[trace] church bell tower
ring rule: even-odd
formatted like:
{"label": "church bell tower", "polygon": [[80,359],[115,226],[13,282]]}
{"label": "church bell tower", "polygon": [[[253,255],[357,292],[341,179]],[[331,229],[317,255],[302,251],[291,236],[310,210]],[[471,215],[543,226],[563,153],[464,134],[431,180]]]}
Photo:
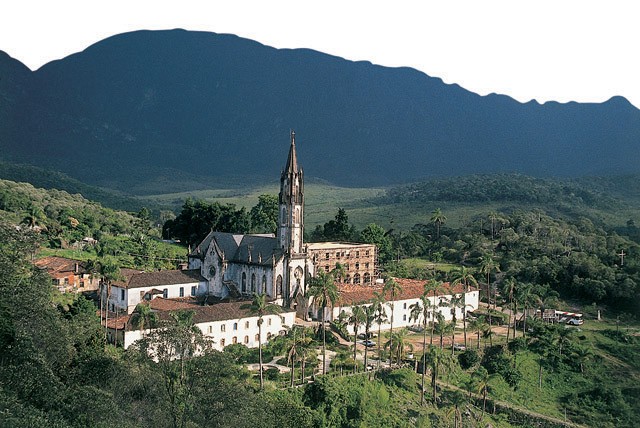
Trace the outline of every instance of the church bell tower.
{"label": "church bell tower", "polygon": [[303,232],[304,228],[303,221],[304,194],[303,179],[303,170],[298,164],[296,152],[295,139],[295,131],[290,131],[291,142],[286,166],[281,174],[279,198],[278,235],[278,243],[283,252],[289,255],[297,255],[303,253]]}

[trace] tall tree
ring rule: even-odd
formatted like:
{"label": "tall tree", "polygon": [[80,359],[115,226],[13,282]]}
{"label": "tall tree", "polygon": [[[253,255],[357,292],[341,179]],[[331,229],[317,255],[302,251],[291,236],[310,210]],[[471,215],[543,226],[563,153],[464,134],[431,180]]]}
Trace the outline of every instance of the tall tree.
{"label": "tall tree", "polygon": [[146,334],[146,330],[154,327],[157,323],[159,318],[155,312],[151,310],[150,304],[139,303],[136,307],[131,317],[131,323],[135,326],[139,328],[142,333],[142,337]]}
{"label": "tall tree", "polygon": [[277,196],[265,194],[258,196],[258,203],[250,210],[251,226],[252,233],[276,233],[278,217],[278,200]]}
{"label": "tall tree", "polygon": [[[377,309],[374,304],[363,306],[363,324],[365,331],[365,338],[368,342],[371,336],[370,332],[374,322],[376,322],[377,313]],[[364,354],[364,364],[365,370],[367,370],[368,364],[368,349],[369,347],[365,345]]]}
{"label": "tall tree", "polygon": [[413,345],[408,339],[408,331],[406,328],[402,328],[402,329],[389,333],[389,339],[384,346],[389,349],[390,354],[396,356],[396,362],[399,364],[402,360],[407,350],[413,351]]}
{"label": "tall tree", "polygon": [[385,307],[386,300],[383,293],[374,292],[374,300],[372,305],[375,309],[374,319],[378,327],[377,353],[378,357],[378,362],[377,366],[378,370],[380,369],[381,357],[381,325],[387,321],[387,317]]}
{"label": "tall tree", "polygon": [[422,364],[421,387],[421,404],[424,404],[424,387],[426,360],[426,334],[428,321],[433,308],[430,300],[427,294],[429,290],[425,289],[424,294],[420,296],[420,300],[410,306],[410,320],[415,320],[417,323],[421,317],[422,319],[423,340],[422,343]]}
{"label": "tall tree", "polygon": [[265,293],[258,294],[254,293],[251,304],[246,304],[241,306],[242,309],[248,310],[251,315],[259,317],[257,322],[258,328],[259,368],[260,389],[264,389],[263,370],[262,341],[262,330],[263,318],[265,315],[274,314],[281,312],[281,308],[280,307],[267,302]]}
{"label": "tall tree", "polygon": [[461,309],[462,309],[463,326],[464,340],[465,348],[467,345],[466,322],[466,310],[469,305],[466,304],[466,294],[469,290],[470,285],[478,286],[478,283],[474,276],[472,272],[464,266],[462,266],[452,269],[451,273],[452,285],[455,286],[462,283],[463,289],[462,297],[463,295],[462,305]]}
{"label": "tall tree", "polygon": [[362,306],[357,305],[352,307],[352,312],[348,319],[348,323],[353,325],[353,329],[354,333],[353,338],[353,351],[354,369],[354,373],[357,372],[357,338],[358,330],[359,326],[363,323],[364,319],[364,310]]}
{"label": "tall tree", "polygon": [[425,294],[432,293],[434,309],[432,312],[431,329],[430,341],[430,345],[432,345],[436,319],[436,311],[435,309],[436,305],[437,293],[444,290],[444,286],[442,282],[434,279],[430,279],[425,283],[424,288]]}
{"label": "tall tree", "polygon": [[327,307],[332,307],[337,300],[339,295],[336,283],[336,277],[340,275],[339,271],[334,270],[328,273],[320,268],[315,277],[310,278],[309,294],[314,300],[315,306],[321,308],[322,336],[322,351],[323,369],[322,373],[326,375],[326,332],[325,317]]}
{"label": "tall tree", "polygon": [[[384,287],[383,288],[384,292],[389,294],[390,298],[390,302],[387,303],[391,309],[390,324],[390,340],[393,340],[393,325],[394,317],[395,299],[398,294],[402,292],[402,287],[396,282],[394,278],[388,277],[385,281]],[[392,362],[391,357],[390,358],[390,362]]]}
{"label": "tall tree", "polygon": [[437,237],[439,240],[440,236],[440,230],[442,225],[446,223],[447,219],[447,218],[442,212],[440,208],[436,208],[432,213],[430,220],[431,223],[435,224],[437,232]]}

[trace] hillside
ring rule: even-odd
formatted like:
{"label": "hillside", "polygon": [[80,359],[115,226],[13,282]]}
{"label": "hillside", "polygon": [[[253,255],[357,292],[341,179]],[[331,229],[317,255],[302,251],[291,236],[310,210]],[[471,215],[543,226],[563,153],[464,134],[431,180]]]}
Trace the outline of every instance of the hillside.
{"label": "hillside", "polygon": [[4,160],[52,167],[88,183],[139,194],[179,192],[196,188],[216,187],[221,182],[258,182],[278,174],[292,128],[297,131],[299,156],[307,177],[317,177],[341,186],[379,186],[437,176],[465,175],[473,173],[514,172],[535,176],[572,176],[632,173],[640,171],[637,143],[640,132],[640,112],[619,96],[601,104],[520,103],[501,95],[480,96],[409,68],[386,68],[366,62],[354,62],[305,49],[275,49],[236,36],[174,30],[170,31],[141,31],[114,36],[33,72],[5,54],[0,55],[0,141]]}

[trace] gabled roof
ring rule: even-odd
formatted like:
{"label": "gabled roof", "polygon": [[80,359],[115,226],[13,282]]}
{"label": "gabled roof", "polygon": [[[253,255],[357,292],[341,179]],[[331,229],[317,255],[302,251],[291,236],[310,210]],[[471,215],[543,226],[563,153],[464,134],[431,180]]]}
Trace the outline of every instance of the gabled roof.
{"label": "gabled roof", "polygon": [[273,259],[277,260],[283,255],[278,246],[277,238],[272,236],[260,235],[248,235],[219,232],[210,232],[200,244],[195,249],[190,255],[192,257],[198,257],[203,259],[211,245],[215,245],[219,254],[224,255],[224,259],[231,262],[238,263],[262,265],[267,266],[272,265]]}
{"label": "gabled roof", "polygon": [[[195,324],[210,322],[230,320],[235,320],[245,318],[254,318],[258,316],[252,315],[250,309],[244,309],[243,306],[251,304],[251,300],[227,302],[220,302],[205,306],[200,305],[195,298],[167,299],[158,297],[153,299],[149,302],[150,308],[156,312],[161,320],[170,320],[170,312],[184,310],[190,310],[194,311],[193,320]],[[295,312],[293,309],[281,308],[281,314]],[[136,330],[133,326],[129,325],[128,330]]]}
{"label": "gabled roof", "polygon": [[67,272],[68,273],[77,273],[81,274],[88,273],[85,268],[85,264],[84,261],[54,256],[48,256],[43,258],[35,260],[34,263],[37,267],[47,270],[51,274]]}
{"label": "gabled roof", "polygon": [[113,285],[129,289],[134,288],[139,288],[156,287],[170,285],[187,284],[207,281],[201,275],[199,269],[187,270],[166,270],[150,272],[144,272],[127,269],[122,269],[120,273],[125,277],[124,281],[114,281]]}
{"label": "gabled roof", "polygon": [[[372,285],[374,286],[359,285],[341,284],[339,287],[339,297],[336,306],[349,306],[372,302],[375,292],[382,294],[384,293],[382,285]],[[395,301],[414,299],[419,298],[424,292],[425,280],[417,280],[402,278],[393,278],[403,290],[395,296]],[[450,283],[443,283],[441,291],[436,294],[436,296],[444,296],[462,293],[464,290],[462,283],[452,287]],[[469,286],[469,291],[475,291],[475,288]],[[390,297],[387,292],[386,296],[389,301]],[[432,293],[428,295],[431,297]]]}

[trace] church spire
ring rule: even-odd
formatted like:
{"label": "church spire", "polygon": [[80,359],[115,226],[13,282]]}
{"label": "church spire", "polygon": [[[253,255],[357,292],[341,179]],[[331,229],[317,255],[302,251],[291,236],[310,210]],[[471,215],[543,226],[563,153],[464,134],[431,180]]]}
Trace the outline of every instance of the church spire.
{"label": "church spire", "polygon": [[291,143],[287,163],[285,169],[286,173],[298,173],[298,166],[296,150],[295,145],[295,131],[292,130],[290,133]]}

